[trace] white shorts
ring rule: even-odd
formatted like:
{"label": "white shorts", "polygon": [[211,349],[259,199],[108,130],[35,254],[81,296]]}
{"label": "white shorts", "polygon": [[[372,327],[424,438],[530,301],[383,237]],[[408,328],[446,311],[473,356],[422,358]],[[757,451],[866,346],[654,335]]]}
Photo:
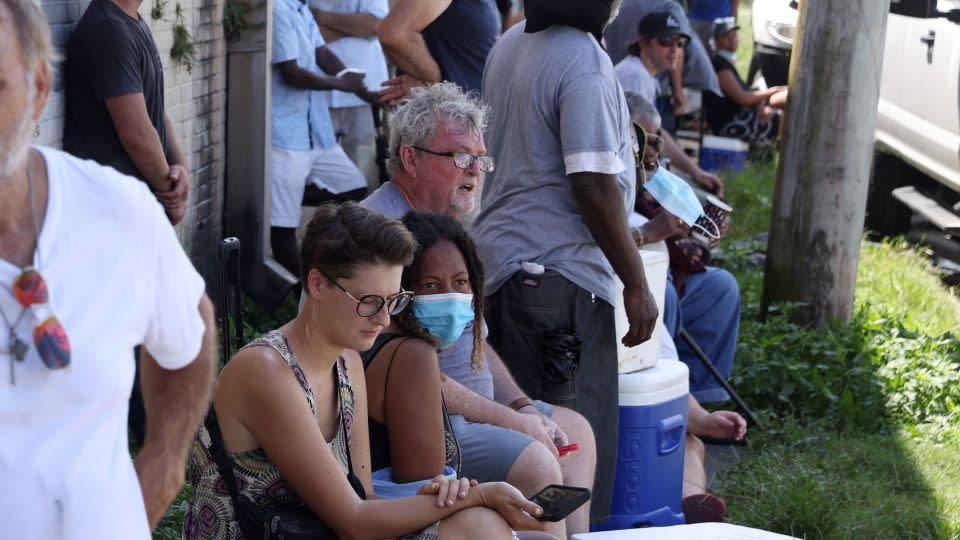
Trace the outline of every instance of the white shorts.
{"label": "white shorts", "polygon": [[320,188],[336,194],[367,187],[367,181],[361,172],[350,160],[338,144],[328,148],[302,151],[273,147],[271,151],[271,175],[272,183],[270,224],[274,227],[295,228],[300,225],[300,215],[305,186],[309,182]]}

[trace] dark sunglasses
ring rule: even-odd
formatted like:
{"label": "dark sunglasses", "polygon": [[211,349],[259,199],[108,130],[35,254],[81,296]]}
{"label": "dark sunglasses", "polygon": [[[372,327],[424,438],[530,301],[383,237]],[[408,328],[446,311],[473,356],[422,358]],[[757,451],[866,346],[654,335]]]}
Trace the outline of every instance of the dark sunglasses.
{"label": "dark sunglasses", "polygon": [[679,48],[685,48],[689,41],[685,36],[679,35],[672,35],[670,36],[659,36],[655,37],[656,42],[663,47],[669,47],[675,44]]}
{"label": "dark sunglasses", "polygon": [[335,280],[321,271],[322,274],[350,298],[357,302],[357,306],[356,311],[359,316],[367,318],[375,316],[378,313],[386,306],[388,314],[392,316],[397,315],[407,307],[414,296],[413,292],[402,290],[398,293],[385,298],[378,295],[363,295],[359,299],[355,297],[344,288]]}
{"label": "dark sunglasses", "polygon": [[411,145],[412,148],[430,154],[443,157],[453,157],[455,166],[461,169],[470,169],[473,165],[474,161],[477,161],[481,170],[488,173],[493,172],[495,168],[495,162],[493,158],[487,155],[474,155],[464,152],[448,152],[440,153],[417,146]]}
{"label": "dark sunglasses", "polygon": [[651,162],[645,161],[646,154],[648,149],[652,149],[659,155],[663,145],[662,130],[658,129],[656,133],[648,133],[638,124],[634,124],[635,133],[640,144],[640,151],[636,159],[636,167],[641,167],[646,171],[651,172],[655,171],[660,164],[656,158]]}
{"label": "dark sunglasses", "polygon": [[[65,329],[53,313],[49,298],[48,288],[41,274],[35,269],[27,268],[14,280],[12,292],[20,305],[31,313],[38,322],[32,331],[33,342],[43,362],[48,369],[55,370],[70,366],[71,348]],[[13,334],[11,328],[12,348],[12,358],[19,362],[24,362],[28,346]],[[14,369],[11,363],[11,383],[14,383]]]}

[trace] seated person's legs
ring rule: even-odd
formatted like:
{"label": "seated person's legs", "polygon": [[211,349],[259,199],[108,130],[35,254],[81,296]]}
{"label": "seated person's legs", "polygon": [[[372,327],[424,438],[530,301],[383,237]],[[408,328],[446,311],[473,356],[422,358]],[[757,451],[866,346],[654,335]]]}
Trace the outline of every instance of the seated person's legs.
{"label": "seated person's legs", "polygon": [[[524,496],[530,497],[548,484],[563,484],[563,474],[557,460],[550,451],[538,441],[520,432],[488,424],[469,422],[460,415],[451,416],[453,428],[462,451],[463,461],[461,475],[482,482],[505,481],[519,489]],[[558,527],[551,528],[550,533],[565,537],[562,521]],[[551,405],[536,402],[543,412]]]}
{"label": "seated person's legs", "polygon": [[[732,368],[739,326],[740,306],[739,288],[734,277],[725,270],[708,266],[705,272],[686,275],[686,293],[680,300],[680,309],[682,316],[682,326],[693,338],[724,377],[729,378]],[[691,377],[691,394],[702,402],[715,402],[730,399],[727,393],[695,356],[685,341],[674,335],[680,359],[689,366]]]}

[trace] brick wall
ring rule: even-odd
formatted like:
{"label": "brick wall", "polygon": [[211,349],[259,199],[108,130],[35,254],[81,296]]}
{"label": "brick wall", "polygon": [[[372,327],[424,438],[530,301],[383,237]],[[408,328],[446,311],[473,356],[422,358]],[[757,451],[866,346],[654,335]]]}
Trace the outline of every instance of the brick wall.
{"label": "brick wall", "polygon": [[[177,0],[166,0],[162,20],[152,20],[153,0],[145,0],[139,11],[150,27],[164,64],[165,96],[166,111],[175,125],[177,138],[188,157],[191,183],[190,209],[182,223],[177,228],[179,238],[197,268],[209,279],[215,278],[216,260],[215,245],[221,234],[224,176],[225,46],[222,28],[223,0],[179,0],[183,9],[184,23],[195,43],[195,61],[191,71],[177,64],[170,56]],[[90,0],[40,0],[51,27],[54,44],[62,56],[71,32]],[[42,119],[39,144],[61,147],[64,111],[63,81],[58,71],[51,97]]]}

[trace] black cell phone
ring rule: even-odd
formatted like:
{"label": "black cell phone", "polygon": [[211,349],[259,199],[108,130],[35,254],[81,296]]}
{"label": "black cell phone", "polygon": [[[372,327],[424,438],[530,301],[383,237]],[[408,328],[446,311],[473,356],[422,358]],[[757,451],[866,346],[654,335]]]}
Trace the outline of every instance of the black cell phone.
{"label": "black cell phone", "polygon": [[543,514],[536,518],[542,521],[556,522],[562,520],[575,510],[591,499],[590,489],[559,485],[549,485],[529,499],[543,509]]}

